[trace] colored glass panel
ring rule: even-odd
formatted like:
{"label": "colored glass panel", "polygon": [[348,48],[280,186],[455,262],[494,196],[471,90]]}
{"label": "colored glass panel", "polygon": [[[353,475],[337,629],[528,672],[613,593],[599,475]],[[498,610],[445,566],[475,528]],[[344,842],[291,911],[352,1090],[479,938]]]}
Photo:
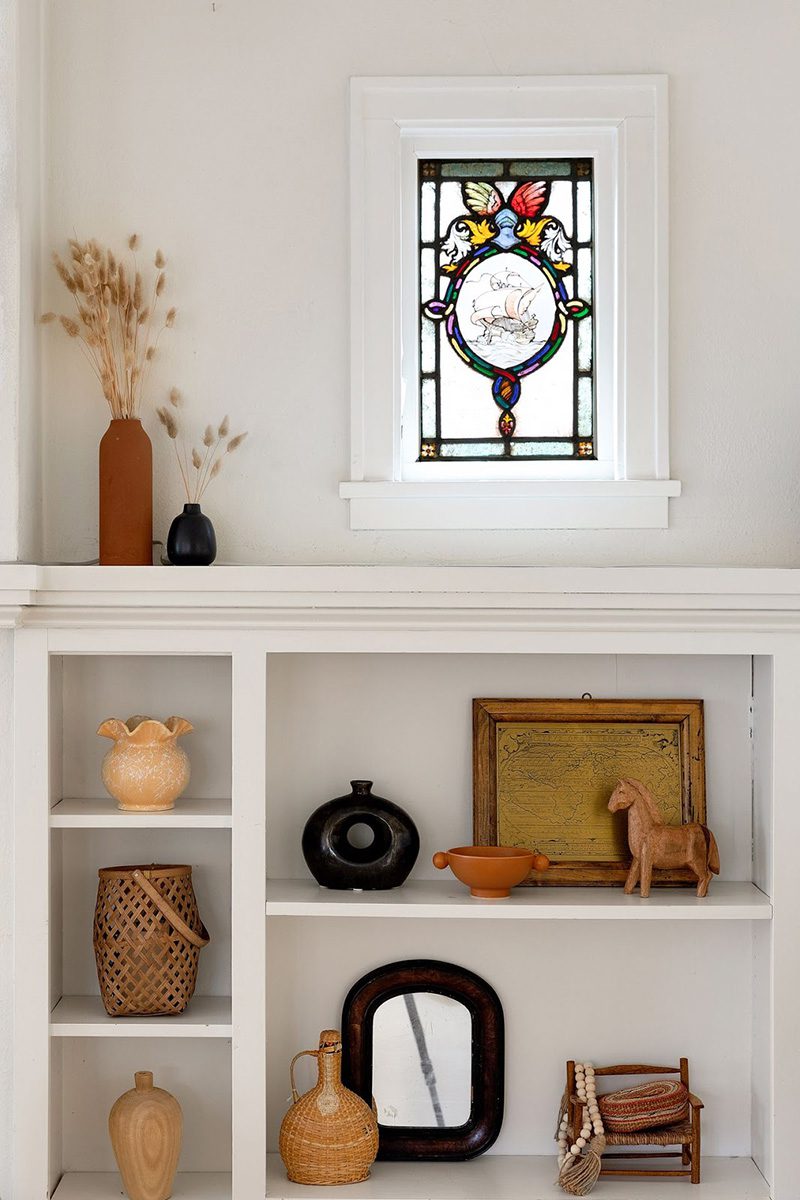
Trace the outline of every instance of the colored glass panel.
{"label": "colored glass panel", "polygon": [[586,159],[495,161],[427,160],[419,164],[420,402],[420,459],[511,459],[582,458],[594,456],[593,325],[590,314],[593,287],[593,162]]}

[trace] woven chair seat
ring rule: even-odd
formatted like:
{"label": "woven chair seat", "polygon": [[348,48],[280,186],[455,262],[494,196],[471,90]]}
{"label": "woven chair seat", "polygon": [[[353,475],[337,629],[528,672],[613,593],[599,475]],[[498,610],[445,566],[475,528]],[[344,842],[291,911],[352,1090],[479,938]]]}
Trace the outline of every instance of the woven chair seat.
{"label": "woven chair seat", "polygon": [[662,1146],[691,1144],[692,1138],[691,1121],[682,1121],[672,1126],[649,1130],[641,1130],[631,1133],[614,1133],[606,1132],[605,1136],[607,1146],[642,1146],[653,1145]]}

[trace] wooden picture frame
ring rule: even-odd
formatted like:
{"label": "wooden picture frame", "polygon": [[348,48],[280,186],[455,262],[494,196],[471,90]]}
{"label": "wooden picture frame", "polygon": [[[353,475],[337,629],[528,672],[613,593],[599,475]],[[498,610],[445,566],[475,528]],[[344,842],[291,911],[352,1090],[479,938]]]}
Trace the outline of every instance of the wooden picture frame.
{"label": "wooden picture frame", "polygon": [[484,1153],[497,1139],[503,1122],[505,1049],[504,1016],[501,1001],[491,985],[475,973],[457,965],[435,960],[407,960],[386,965],[369,972],[355,983],[345,999],[342,1016],[343,1048],[343,1083],[369,1103],[373,1103],[373,1024],[376,1011],[383,1002],[405,993],[426,992],[447,996],[464,1005],[470,1013],[472,1026],[471,1073],[471,1105],[468,1120],[460,1126],[405,1126],[379,1125],[379,1159],[393,1161],[465,1161]]}
{"label": "wooden picture frame", "polygon": [[[623,885],[631,861],[627,846],[626,814],[610,814],[605,807],[619,776],[641,779],[664,808],[665,818],[675,825],[706,821],[703,700],[628,700],[584,698],[580,699],[473,699],[473,837],[476,845],[519,845],[548,854],[553,865],[545,872],[532,872],[524,884],[536,886]],[[695,885],[695,879],[686,868],[653,871],[653,885]]]}

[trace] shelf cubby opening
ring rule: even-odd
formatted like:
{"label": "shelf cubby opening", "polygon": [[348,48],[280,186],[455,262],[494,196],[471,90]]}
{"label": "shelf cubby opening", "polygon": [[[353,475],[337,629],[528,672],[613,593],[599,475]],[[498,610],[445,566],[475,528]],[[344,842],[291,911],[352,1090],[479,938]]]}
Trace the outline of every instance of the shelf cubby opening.
{"label": "shelf cubby opening", "polygon": [[[200,827],[229,826],[231,809],[231,660],[225,655],[157,655],[72,654],[51,656],[51,823],[65,827],[108,824],[116,814],[119,823],[152,823],[153,827]],[[105,793],[101,779],[101,763],[112,742],[95,734],[102,720],[112,716],[125,720],[137,713],[163,720],[172,715],[185,716],[195,728],[181,742],[190,757],[191,776],[187,789],[172,812],[160,814],[126,814],[118,811],[114,800]]]}
{"label": "shelf cubby opening", "polygon": [[[232,1084],[230,1042],[220,1039],[193,1040],[153,1038],[129,1039],[68,1038],[51,1041],[52,1112],[51,1163],[51,1188],[57,1187],[55,1196],[78,1200],[78,1182],[87,1187],[81,1199],[109,1200],[122,1194],[107,1127],[108,1114],[117,1097],[132,1087],[136,1070],[152,1070],[155,1084],[173,1093],[183,1110],[183,1138],[178,1170],[185,1186],[188,1175],[207,1186],[198,1192],[183,1190],[188,1200],[226,1200],[230,1197]],[[115,1186],[117,1191],[104,1191],[108,1186]]]}

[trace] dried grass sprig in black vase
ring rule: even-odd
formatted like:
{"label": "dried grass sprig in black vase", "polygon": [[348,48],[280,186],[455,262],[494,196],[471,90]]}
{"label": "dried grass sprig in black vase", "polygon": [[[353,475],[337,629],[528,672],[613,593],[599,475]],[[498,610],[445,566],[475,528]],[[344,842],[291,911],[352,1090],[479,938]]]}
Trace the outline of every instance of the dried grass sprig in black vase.
{"label": "dried grass sprig in black vase", "polygon": [[178,414],[183,405],[183,399],[178,389],[173,387],[169,394],[169,404],[157,409],[159,420],[173,446],[187,500],[183,512],[172,521],[167,541],[167,556],[172,565],[209,565],[216,558],[216,538],[212,523],[200,509],[200,502],[212,480],[219,475],[228,456],[236,451],[247,435],[246,431],[229,438],[229,420],[227,414],[217,426],[207,425],[201,441],[202,449],[189,445],[181,429]]}
{"label": "dried grass sprig in black vase", "polygon": [[169,392],[169,407],[163,406],[156,410],[160,422],[173,444],[188,504],[199,504],[212,479],[218,476],[228,455],[235,452],[247,436],[247,431],[229,438],[229,419],[227,414],[216,428],[210,424],[206,426],[201,441],[202,451],[195,446],[189,447],[179,423],[178,412],[183,406],[184,400],[178,388],[174,387]]}

